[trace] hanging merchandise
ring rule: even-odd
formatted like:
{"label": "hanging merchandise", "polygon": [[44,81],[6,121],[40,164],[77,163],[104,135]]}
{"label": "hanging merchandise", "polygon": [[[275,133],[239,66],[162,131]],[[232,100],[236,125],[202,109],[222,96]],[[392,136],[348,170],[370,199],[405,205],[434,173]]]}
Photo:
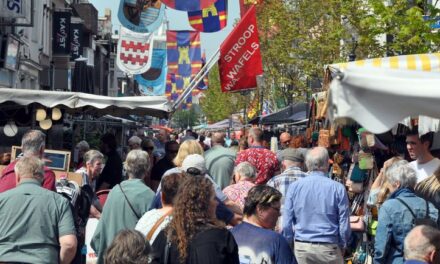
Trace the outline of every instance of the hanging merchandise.
{"label": "hanging merchandise", "polygon": [[351,171],[351,175],[349,172],[349,176],[348,178],[354,182],[361,182],[363,183],[366,179],[368,175],[367,176],[367,171],[364,170],[360,168],[361,167],[357,164],[352,164],[353,167]]}
{"label": "hanging merchandise", "polygon": [[203,10],[201,9],[207,8],[214,4],[217,0],[162,0],[163,3],[169,7],[177,10],[184,11],[194,11]]}
{"label": "hanging merchandise", "polygon": [[327,108],[328,102],[328,93],[325,91],[321,92],[320,92],[314,95],[317,105],[316,103],[317,108],[316,109],[316,119],[325,119],[326,117]]}
{"label": "hanging merchandise", "polygon": [[327,148],[330,147],[330,130],[326,129],[321,129],[320,131],[319,129],[318,146]]}
{"label": "hanging merchandise", "polygon": [[359,162],[359,168],[362,170],[369,170],[374,168],[374,156],[370,153],[366,153],[361,151],[358,156]]}
{"label": "hanging merchandise", "polygon": [[118,43],[117,54],[117,58],[116,62],[118,67],[124,72],[128,74],[138,74],[146,72],[150,68],[153,49],[153,41],[152,34],[138,33],[131,31],[121,26],[120,31],[120,35]]}
{"label": "hanging merchandise", "polygon": [[120,0],[118,15],[119,21],[121,22],[122,26],[132,31],[139,33],[151,33],[155,31],[162,23],[164,17],[165,11],[165,6],[158,0]]}
{"label": "hanging merchandise", "polygon": [[202,32],[209,32],[207,33],[216,32],[222,30],[227,24],[227,0],[219,0],[214,4],[201,10],[188,12],[188,17],[191,27],[197,31]]}

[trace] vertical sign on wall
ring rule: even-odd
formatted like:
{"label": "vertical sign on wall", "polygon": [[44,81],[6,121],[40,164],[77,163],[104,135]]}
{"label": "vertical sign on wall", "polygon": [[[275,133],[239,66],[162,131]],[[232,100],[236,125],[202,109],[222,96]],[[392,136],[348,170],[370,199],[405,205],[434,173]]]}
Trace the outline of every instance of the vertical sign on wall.
{"label": "vertical sign on wall", "polygon": [[70,40],[69,40],[71,21],[71,12],[54,12],[53,15],[53,53],[59,55],[66,55],[70,54]]}
{"label": "vertical sign on wall", "polygon": [[72,61],[78,58],[82,55],[82,43],[83,25],[79,23],[72,23],[70,26],[70,52],[71,56],[70,60]]}

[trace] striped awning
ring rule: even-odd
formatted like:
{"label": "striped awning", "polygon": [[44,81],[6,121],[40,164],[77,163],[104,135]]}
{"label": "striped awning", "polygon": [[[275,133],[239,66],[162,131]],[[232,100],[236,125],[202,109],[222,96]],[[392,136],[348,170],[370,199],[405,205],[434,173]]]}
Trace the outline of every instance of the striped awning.
{"label": "striped awning", "polygon": [[440,53],[433,53],[427,54],[406,55],[390,57],[361,60],[350,62],[340,63],[328,65],[330,69],[337,69],[343,72],[348,69],[367,67],[379,68],[396,69],[404,69],[408,70],[440,72]]}

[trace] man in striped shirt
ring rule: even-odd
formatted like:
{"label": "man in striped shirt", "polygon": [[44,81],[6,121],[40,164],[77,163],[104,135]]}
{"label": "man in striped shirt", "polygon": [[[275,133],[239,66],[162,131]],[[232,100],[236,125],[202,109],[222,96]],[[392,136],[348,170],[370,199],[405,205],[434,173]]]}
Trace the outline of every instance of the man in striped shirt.
{"label": "man in striped shirt", "polygon": [[[288,148],[281,151],[281,159],[282,173],[274,177],[268,181],[267,185],[272,187],[276,189],[282,193],[281,204],[281,208],[283,208],[285,196],[287,192],[290,185],[297,180],[306,176],[307,174],[302,171],[304,163],[305,149],[300,149]],[[283,218],[283,216],[281,216],[278,221],[277,226],[277,230],[281,230]]]}

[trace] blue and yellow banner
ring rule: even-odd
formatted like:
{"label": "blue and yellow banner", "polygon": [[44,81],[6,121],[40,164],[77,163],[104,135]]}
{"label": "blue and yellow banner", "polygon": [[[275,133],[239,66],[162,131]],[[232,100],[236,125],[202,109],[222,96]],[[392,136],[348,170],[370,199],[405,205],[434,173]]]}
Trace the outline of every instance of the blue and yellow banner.
{"label": "blue and yellow banner", "polygon": [[216,2],[216,0],[162,0],[163,3],[169,7],[177,10],[186,11],[194,11],[201,10],[210,6]]}
{"label": "blue and yellow banner", "polygon": [[216,32],[222,30],[227,24],[227,0],[219,0],[214,4],[201,10],[188,12],[188,16],[191,27],[200,32]]}

